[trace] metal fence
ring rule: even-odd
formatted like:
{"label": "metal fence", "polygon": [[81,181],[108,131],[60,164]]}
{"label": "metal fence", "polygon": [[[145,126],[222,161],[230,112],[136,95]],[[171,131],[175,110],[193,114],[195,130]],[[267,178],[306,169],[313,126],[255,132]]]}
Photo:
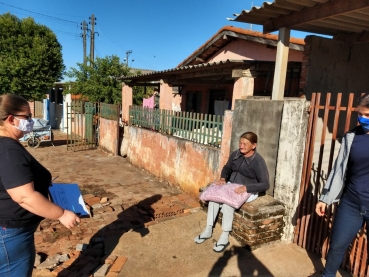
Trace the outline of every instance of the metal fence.
{"label": "metal fence", "polygon": [[120,105],[112,104],[100,103],[100,115],[101,117],[106,119],[115,120],[119,118],[120,116],[120,112],[121,108]]}
{"label": "metal fence", "polygon": [[216,147],[220,147],[222,136],[223,122],[224,116],[212,115],[188,112],[177,112],[168,110],[164,110],[145,108],[138,106],[130,106],[129,115],[130,115],[129,124],[143,128],[174,136],[202,144],[210,145]]}
{"label": "metal fence", "polygon": [[96,131],[98,127],[99,121],[98,113],[99,109],[99,103],[92,103],[84,101],[78,100],[73,100],[71,104],[66,104],[67,116],[67,149],[70,149],[74,151],[96,148],[97,144],[97,140]]}

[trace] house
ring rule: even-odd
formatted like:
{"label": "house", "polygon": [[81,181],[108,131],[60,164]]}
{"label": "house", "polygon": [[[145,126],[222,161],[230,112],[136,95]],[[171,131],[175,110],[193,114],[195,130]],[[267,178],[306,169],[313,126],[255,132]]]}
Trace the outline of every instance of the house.
{"label": "house", "polygon": [[[249,96],[271,96],[274,72],[278,36],[227,26],[221,29],[175,68],[171,69],[144,74],[124,77],[121,79],[127,83],[123,88],[123,119],[128,120],[128,108],[132,103],[128,93],[125,98],[125,92],[129,87],[155,85],[160,87],[160,109],[172,110],[179,106],[181,111],[190,111],[207,114],[224,114],[224,109],[233,109],[235,100],[245,98]],[[290,50],[288,59],[285,96],[299,96],[299,87],[304,41],[300,39],[291,38],[289,45]],[[227,103],[219,112],[215,105],[218,100]]]}
{"label": "house", "polygon": [[[261,7],[254,7],[250,10],[241,11],[231,20],[235,21],[262,25],[264,33],[279,31],[280,43],[278,47],[275,72],[286,74],[284,69],[287,64],[288,47],[285,42],[289,40],[290,30],[306,31],[317,34],[306,36],[300,84],[300,90],[311,103],[310,108],[310,121],[307,136],[307,146],[305,152],[303,175],[301,180],[300,193],[294,216],[292,220],[295,227],[293,231],[294,237],[293,241],[304,248],[324,257],[327,253],[329,239],[328,235],[331,231],[331,225],[335,212],[335,205],[330,206],[326,218],[318,218],[314,211],[314,205],[324,184],[339,142],[338,138],[346,131],[357,124],[357,116],[355,112],[355,98],[368,91],[369,81],[367,74],[369,67],[369,2],[364,0],[349,1],[343,0],[306,0],[302,1],[288,0],[276,0],[272,2],[264,2]],[[364,276],[368,271],[368,266],[365,262],[367,255],[365,227],[358,233],[346,255],[343,266],[356,276]],[[284,82],[281,77],[279,82],[273,88],[272,99],[279,100],[283,99]],[[286,179],[291,176],[288,172]]]}
{"label": "house", "polygon": [[[299,186],[307,121],[307,104],[304,98],[298,98],[304,44],[302,40],[292,38],[286,43],[289,50],[284,76],[287,86],[283,91],[284,101],[270,101],[276,79],[275,73],[277,49],[280,42],[278,36],[226,26],[220,30],[180,64],[176,68],[139,75],[123,77],[122,98],[122,113],[123,121],[130,124],[124,127],[124,137],[121,151],[131,163],[172,184],[177,186],[190,195],[198,197],[199,188],[218,178],[221,170],[232,150],[237,149],[239,136],[248,129],[259,134],[258,151],[265,158],[269,171],[271,184],[263,207],[273,206],[286,191],[293,191],[292,199],[299,193],[295,188]],[[160,96],[160,111],[151,111],[132,106],[132,86],[154,86],[159,88]],[[221,130],[217,146],[199,140],[197,135],[204,130],[210,137]],[[273,233],[271,240],[278,240],[283,232],[283,219],[278,224],[264,230]],[[283,184],[276,182],[281,170],[296,172]],[[282,215],[287,208],[289,216],[293,212],[287,202],[285,208],[282,204]],[[245,242],[259,245],[266,242],[260,235],[260,240]],[[176,133],[185,125],[185,137]],[[258,218],[269,219],[268,212]],[[278,147],[282,137],[285,145]],[[282,77],[278,72],[278,83]],[[183,112],[178,112],[178,106]]]}

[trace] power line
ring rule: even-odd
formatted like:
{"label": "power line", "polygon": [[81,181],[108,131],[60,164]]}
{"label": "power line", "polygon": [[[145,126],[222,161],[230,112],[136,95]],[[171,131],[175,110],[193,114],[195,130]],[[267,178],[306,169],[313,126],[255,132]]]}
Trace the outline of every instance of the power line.
{"label": "power line", "polygon": [[[126,50],[126,47],[117,39],[107,31],[102,31],[99,26],[97,26],[99,30],[102,35],[103,36],[104,36],[104,32],[110,40],[116,45],[123,50]],[[132,56],[136,57],[135,58],[136,63],[137,61],[143,64],[149,68],[154,68],[155,70],[155,67],[146,62],[138,57],[138,56],[133,53],[132,52]]]}
{"label": "power line", "polygon": [[50,29],[54,32],[63,33],[64,34],[73,36],[78,37],[79,37],[79,34],[74,33],[60,30]]}
{"label": "power line", "polygon": [[78,23],[73,21],[68,20],[56,17],[51,16],[44,14],[36,12],[35,12],[25,9],[8,4],[1,2],[0,3],[0,4],[14,8],[25,11],[31,13],[37,14],[42,16],[56,20],[62,21],[74,24],[77,24],[78,26]]}

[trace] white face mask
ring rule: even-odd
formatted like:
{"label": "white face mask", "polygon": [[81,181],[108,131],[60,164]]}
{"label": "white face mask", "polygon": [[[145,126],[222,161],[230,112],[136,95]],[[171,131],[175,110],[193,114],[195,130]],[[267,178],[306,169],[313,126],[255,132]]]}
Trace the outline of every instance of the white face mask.
{"label": "white face mask", "polygon": [[23,132],[23,134],[26,134],[32,132],[33,130],[34,121],[31,119],[20,119],[16,117],[15,118],[20,121],[18,126],[13,126],[17,129]]}

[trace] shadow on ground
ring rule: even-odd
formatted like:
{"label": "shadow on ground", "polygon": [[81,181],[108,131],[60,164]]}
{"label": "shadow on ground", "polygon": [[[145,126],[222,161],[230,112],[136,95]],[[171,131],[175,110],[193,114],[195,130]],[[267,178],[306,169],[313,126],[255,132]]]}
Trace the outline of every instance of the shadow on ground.
{"label": "shadow on ground", "polygon": [[246,251],[244,247],[233,246],[228,249],[224,251],[223,255],[218,259],[209,273],[208,277],[227,276],[221,274],[227,274],[223,272],[229,261],[232,257],[237,256],[237,262],[240,273],[240,276],[274,276],[258,259],[253,256],[252,252]]}
{"label": "shadow on ground", "polygon": [[[149,229],[144,225],[147,223],[154,220],[155,216],[155,211],[151,206],[163,197],[160,195],[155,195],[141,201],[118,214],[117,219],[109,224],[103,227],[92,236],[88,245],[83,245],[83,250],[77,257],[71,257],[69,265],[65,264],[64,269],[60,272],[60,276],[66,276],[70,274],[77,274],[74,276],[87,276],[107,264],[112,265],[118,256],[111,256],[111,252],[118,243],[120,238],[124,233],[132,231],[139,233],[143,237],[149,234]],[[109,247],[106,247],[106,240],[109,239]]]}

